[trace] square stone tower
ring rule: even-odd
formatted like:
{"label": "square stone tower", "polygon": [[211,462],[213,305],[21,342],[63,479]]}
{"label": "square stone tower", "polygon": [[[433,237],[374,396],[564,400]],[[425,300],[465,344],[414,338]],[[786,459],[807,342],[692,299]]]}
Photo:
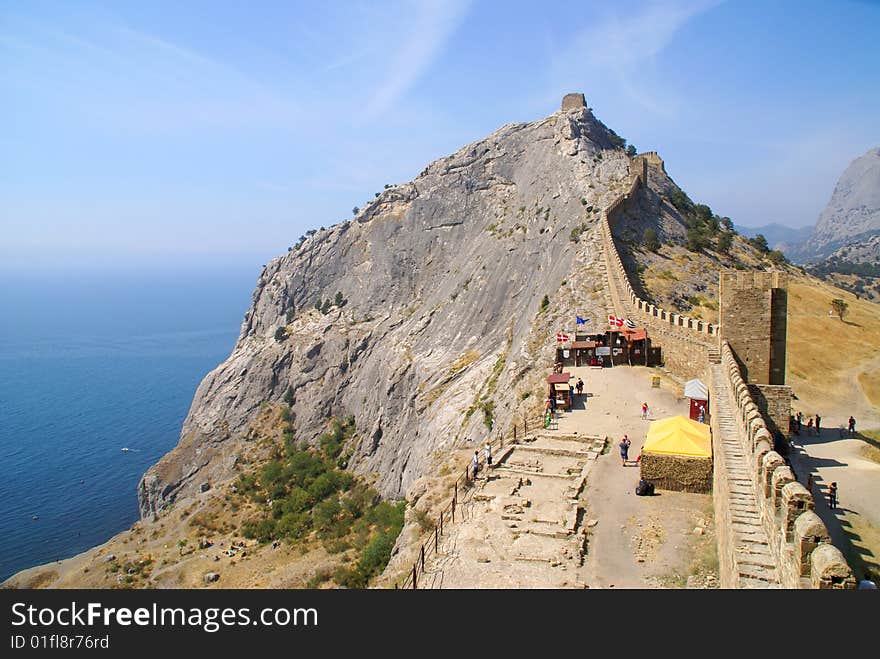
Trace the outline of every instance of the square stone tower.
{"label": "square stone tower", "polygon": [[787,277],[785,273],[775,272],[725,270],[720,273],[719,309],[720,339],[728,341],[742,368],[743,376],[747,383],[759,385],[784,385],[786,368],[787,307]]}

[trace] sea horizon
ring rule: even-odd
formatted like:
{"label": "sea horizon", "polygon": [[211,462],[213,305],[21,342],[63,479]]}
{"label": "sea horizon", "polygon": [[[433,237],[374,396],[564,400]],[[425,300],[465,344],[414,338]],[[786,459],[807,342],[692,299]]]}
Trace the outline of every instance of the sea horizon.
{"label": "sea horizon", "polygon": [[0,303],[4,311],[0,332],[0,456],[0,496],[5,503],[0,514],[0,581],[26,568],[74,556],[129,528],[138,517],[136,487],[145,470],[175,445],[198,383],[232,351],[259,272],[258,264],[227,265],[104,271],[92,268],[68,268],[35,272],[17,268],[0,270]]}

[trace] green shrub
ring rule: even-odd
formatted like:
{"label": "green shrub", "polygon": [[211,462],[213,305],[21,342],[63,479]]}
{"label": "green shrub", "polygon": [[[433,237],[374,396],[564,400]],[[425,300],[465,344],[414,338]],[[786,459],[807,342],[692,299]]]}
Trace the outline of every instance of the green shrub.
{"label": "green shrub", "polygon": [[293,386],[289,386],[285,393],[283,400],[288,406],[292,406],[295,401],[295,394]]}
{"label": "green shrub", "polygon": [[287,331],[286,327],[278,327],[274,335],[275,340],[279,342],[284,341],[287,337]]}
{"label": "green shrub", "polygon": [[549,306],[550,301],[548,295],[545,294],[542,299],[541,301],[540,308],[540,312],[545,312]]}
{"label": "green shrub", "polygon": [[644,247],[650,251],[655,252],[660,249],[660,243],[655,229],[648,227],[643,234],[643,241]]}

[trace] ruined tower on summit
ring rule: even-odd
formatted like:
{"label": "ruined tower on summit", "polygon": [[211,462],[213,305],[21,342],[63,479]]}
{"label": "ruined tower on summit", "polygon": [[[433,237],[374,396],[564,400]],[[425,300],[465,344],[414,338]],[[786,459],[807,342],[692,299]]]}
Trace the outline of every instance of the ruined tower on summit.
{"label": "ruined tower on summit", "polygon": [[561,109],[562,111],[566,111],[574,109],[585,108],[587,107],[585,97],[583,93],[569,93],[564,96],[562,100]]}

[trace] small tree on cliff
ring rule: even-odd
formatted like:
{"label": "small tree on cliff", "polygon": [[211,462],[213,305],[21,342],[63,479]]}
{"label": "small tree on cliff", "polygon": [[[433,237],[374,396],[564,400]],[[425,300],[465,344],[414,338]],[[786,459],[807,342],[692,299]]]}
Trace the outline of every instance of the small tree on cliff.
{"label": "small tree on cliff", "polygon": [[835,313],[837,314],[841,321],[843,321],[848,312],[848,303],[842,299],[836,298],[831,301],[832,306]]}
{"label": "small tree on cliff", "polygon": [[652,252],[656,252],[660,247],[660,242],[655,229],[648,227],[643,234],[643,243],[645,248]]}

